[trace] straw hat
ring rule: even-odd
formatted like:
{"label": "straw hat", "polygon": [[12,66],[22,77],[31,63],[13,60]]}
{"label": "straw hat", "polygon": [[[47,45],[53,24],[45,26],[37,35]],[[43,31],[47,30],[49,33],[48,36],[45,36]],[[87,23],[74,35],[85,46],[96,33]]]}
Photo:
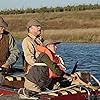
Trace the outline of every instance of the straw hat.
{"label": "straw hat", "polygon": [[29,21],[26,26],[27,28],[27,29],[32,26],[36,26],[40,25],[40,22],[37,20],[32,19],[32,20]]}
{"label": "straw hat", "polygon": [[1,16],[0,18],[0,26],[3,27],[7,28],[8,26],[8,25]]}

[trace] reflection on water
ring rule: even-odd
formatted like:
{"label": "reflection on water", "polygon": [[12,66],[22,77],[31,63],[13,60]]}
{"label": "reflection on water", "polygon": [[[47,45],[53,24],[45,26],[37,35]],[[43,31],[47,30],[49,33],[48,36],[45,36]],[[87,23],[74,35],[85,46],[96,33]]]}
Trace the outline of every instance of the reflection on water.
{"label": "reflection on water", "polygon": [[[60,43],[62,44],[58,44],[57,47],[58,47],[57,52],[60,56],[61,55],[65,63],[65,65],[67,68],[68,72],[71,72],[76,62],[77,61],[78,61],[78,65],[77,70],[87,70],[96,76],[96,79],[97,77],[100,81],[100,73],[99,75],[100,71],[100,44],[87,44],[83,43],[85,44],[81,43]],[[19,59],[15,65],[15,66],[23,68],[22,67],[22,61],[21,54],[19,58]],[[21,52],[22,55],[22,53],[21,42],[18,42],[18,46]]]}

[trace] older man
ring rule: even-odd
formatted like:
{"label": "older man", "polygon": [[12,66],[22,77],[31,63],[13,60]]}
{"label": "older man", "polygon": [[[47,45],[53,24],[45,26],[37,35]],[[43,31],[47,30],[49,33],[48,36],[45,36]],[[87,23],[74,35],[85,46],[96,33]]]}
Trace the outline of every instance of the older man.
{"label": "older man", "polygon": [[7,31],[6,30],[8,26],[8,25],[1,16],[0,19],[0,67],[2,67],[6,69],[10,69],[11,68],[14,63],[15,65],[15,63],[17,60],[19,56],[18,57],[19,51],[17,48],[16,43],[13,36]]}
{"label": "older man", "polygon": [[[34,64],[36,60],[36,59],[39,55],[39,53],[36,49],[35,46],[38,45],[42,45],[42,42],[43,40],[40,35],[41,35],[41,26],[39,21],[32,19],[27,23],[26,27],[27,26],[28,33],[25,39],[23,40],[22,45],[23,50],[24,54],[24,59],[25,57],[24,64],[24,68],[26,73],[28,73],[29,69],[33,66],[34,66]],[[25,79],[25,87],[28,87],[28,85],[31,89],[31,84],[33,88],[34,86],[34,90],[39,91],[41,91],[37,88],[39,87],[36,87],[36,84],[34,84],[31,82],[26,78]]]}
{"label": "older man", "polygon": [[28,33],[26,38],[23,40],[22,45],[23,50],[25,59],[25,65],[24,63],[25,67],[24,67],[27,72],[32,65],[33,67],[36,60],[37,56],[38,58],[39,52],[37,52],[36,48],[35,50],[35,45],[40,44],[42,44],[42,40],[43,40],[40,35],[41,35],[41,26],[39,22],[39,21],[32,19],[27,23],[26,27],[27,26]]}

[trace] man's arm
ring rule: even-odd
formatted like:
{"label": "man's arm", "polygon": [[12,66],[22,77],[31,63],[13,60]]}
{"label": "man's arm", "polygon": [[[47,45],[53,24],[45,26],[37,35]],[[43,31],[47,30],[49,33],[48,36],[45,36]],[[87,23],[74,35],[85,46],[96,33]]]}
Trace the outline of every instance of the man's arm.
{"label": "man's arm", "polygon": [[[75,76],[73,76],[69,74],[67,74],[61,70],[60,70],[59,66],[55,63],[53,63],[50,59],[47,54],[43,53],[41,53],[39,57],[40,60],[41,58],[41,61],[45,63],[51,70],[59,76],[64,78],[70,81],[72,81],[74,77]],[[37,59],[38,59],[38,58],[37,57]]]}
{"label": "man's arm", "polygon": [[10,54],[6,62],[6,64],[13,65],[15,63],[16,63],[17,60],[19,56],[19,50],[18,50],[16,42],[14,38],[10,33],[9,36],[9,52]]}
{"label": "man's arm", "polygon": [[59,66],[55,63],[51,61],[47,54],[43,53],[41,53],[40,56],[41,61],[45,63],[51,70],[59,76],[63,76],[64,74],[65,73],[61,70],[60,70]]}

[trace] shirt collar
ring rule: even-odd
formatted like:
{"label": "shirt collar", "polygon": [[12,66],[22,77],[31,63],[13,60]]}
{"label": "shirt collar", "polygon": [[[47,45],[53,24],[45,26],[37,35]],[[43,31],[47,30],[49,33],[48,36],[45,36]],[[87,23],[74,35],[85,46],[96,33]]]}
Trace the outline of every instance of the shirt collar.
{"label": "shirt collar", "polygon": [[33,39],[37,38],[36,37],[36,36],[30,33],[28,33],[28,37],[29,36]]}
{"label": "shirt collar", "polygon": [[42,45],[41,37],[40,36],[36,36],[30,33],[28,33],[28,35],[31,39],[36,41],[37,43]]}

